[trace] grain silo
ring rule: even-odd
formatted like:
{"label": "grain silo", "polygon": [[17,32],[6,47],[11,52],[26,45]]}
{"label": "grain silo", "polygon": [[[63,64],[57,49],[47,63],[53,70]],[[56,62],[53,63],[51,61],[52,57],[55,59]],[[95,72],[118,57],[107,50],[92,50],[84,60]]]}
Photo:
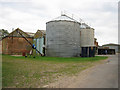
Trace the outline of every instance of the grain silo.
{"label": "grain silo", "polygon": [[80,23],[75,20],[72,18],[66,15],[61,15],[61,16],[54,19],[46,23],[46,56],[62,57],[72,57],[79,56],[81,51],[79,50],[81,49],[80,46],[80,27],[79,29]]}
{"label": "grain silo", "polygon": [[87,24],[83,23],[80,25],[81,37],[81,56],[84,57],[93,57],[95,53],[95,49],[94,40],[94,29],[88,26]]}

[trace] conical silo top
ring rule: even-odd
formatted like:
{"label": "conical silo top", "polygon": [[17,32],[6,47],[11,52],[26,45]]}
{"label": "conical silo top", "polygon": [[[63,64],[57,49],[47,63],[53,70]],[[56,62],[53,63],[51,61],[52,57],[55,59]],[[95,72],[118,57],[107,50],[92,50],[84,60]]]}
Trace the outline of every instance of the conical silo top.
{"label": "conical silo top", "polygon": [[79,22],[74,19],[64,14],[62,14],[62,15],[48,22],[55,21],[68,21]]}
{"label": "conical silo top", "polygon": [[85,23],[82,23],[80,26],[81,30],[83,28],[92,28]]}

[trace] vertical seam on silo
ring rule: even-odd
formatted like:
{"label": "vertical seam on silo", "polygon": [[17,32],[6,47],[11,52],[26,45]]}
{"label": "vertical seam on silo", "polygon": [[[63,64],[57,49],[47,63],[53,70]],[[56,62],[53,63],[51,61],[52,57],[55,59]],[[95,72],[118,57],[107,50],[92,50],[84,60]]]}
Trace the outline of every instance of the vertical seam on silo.
{"label": "vertical seam on silo", "polygon": [[75,41],[73,45],[74,45],[73,50],[74,50],[74,54],[72,55],[75,55],[75,49],[76,45],[75,42],[76,44],[75,34],[76,30],[75,25],[75,21],[74,24],[74,30],[75,28],[74,33],[74,41]]}
{"label": "vertical seam on silo", "polygon": [[[57,52],[59,56],[60,53],[60,43],[58,42],[58,51]],[[59,42],[60,39],[59,28],[57,32],[58,32],[58,40]],[[56,40],[56,42],[57,42],[57,41]]]}

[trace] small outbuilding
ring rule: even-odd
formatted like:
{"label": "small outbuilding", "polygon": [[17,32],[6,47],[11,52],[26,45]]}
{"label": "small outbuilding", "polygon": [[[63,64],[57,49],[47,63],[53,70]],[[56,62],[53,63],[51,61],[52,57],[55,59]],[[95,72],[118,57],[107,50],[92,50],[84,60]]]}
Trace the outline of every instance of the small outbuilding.
{"label": "small outbuilding", "polygon": [[120,44],[115,44],[111,43],[109,44],[105,44],[101,46],[105,47],[109,47],[109,49],[115,49],[115,53],[120,53]]}
{"label": "small outbuilding", "polygon": [[16,31],[18,30],[29,42],[33,43],[33,37],[32,37],[18,28],[12,32],[8,35],[2,39],[2,54],[17,55],[22,55],[23,53],[26,54],[24,53],[29,53],[29,52],[32,48],[30,44]]}
{"label": "small outbuilding", "polygon": [[[39,30],[35,33],[34,38],[34,40],[33,41],[35,45],[37,50],[42,54],[45,55],[45,41],[46,37],[45,39],[46,34],[46,30]],[[37,52],[36,51],[36,53],[37,53]]]}
{"label": "small outbuilding", "polygon": [[115,54],[115,49],[111,49],[107,48],[109,49],[105,48],[99,48],[98,51],[98,55],[106,55],[111,54],[109,55]]}

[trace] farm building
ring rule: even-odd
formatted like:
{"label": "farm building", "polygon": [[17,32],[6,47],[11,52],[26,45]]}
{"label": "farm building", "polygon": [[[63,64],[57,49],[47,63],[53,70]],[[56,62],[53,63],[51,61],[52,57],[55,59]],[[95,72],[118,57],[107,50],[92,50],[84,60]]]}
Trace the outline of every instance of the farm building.
{"label": "farm building", "polygon": [[94,29],[87,25],[88,24],[83,23],[80,25],[80,29],[81,41],[81,50],[82,48],[81,52],[81,56],[84,57],[94,57],[95,53],[95,49],[94,36]]}
{"label": "farm building", "polygon": [[113,43],[109,44],[101,45],[104,47],[109,47],[109,49],[115,49],[115,53],[116,53],[120,52],[120,45],[118,44],[111,44]]}
{"label": "farm building", "polygon": [[95,48],[95,54],[98,54],[98,45],[97,38],[94,38],[94,42]]}
{"label": "farm building", "polygon": [[61,15],[61,16],[56,18],[53,20],[46,23],[46,54],[47,56],[62,57],[72,57],[79,56],[80,54],[80,48],[81,50],[80,45],[80,23],[73,19],[65,15]]}
{"label": "farm building", "polygon": [[16,54],[20,55],[24,53],[29,53],[29,52],[32,48],[28,42],[17,32],[17,30],[28,40],[32,43],[33,41],[33,37],[32,37],[18,28],[12,32],[8,35],[2,39],[2,53],[5,54],[13,55]]}
{"label": "farm building", "polygon": [[24,32],[27,33],[30,37],[34,37],[35,33],[28,32]]}
{"label": "farm building", "polygon": [[98,46],[97,38],[94,38],[94,43],[97,48]]}
{"label": "farm building", "polygon": [[82,55],[80,56],[85,57],[94,57],[95,53],[94,36],[94,29],[88,26],[87,24],[83,23],[82,24],[79,22],[68,16],[64,14],[61,15],[61,16],[54,19],[46,23],[46,54],[47,56],[64,57],[74,57]]}
{"label": "farm building", "polygon": [[98,55],[106,55],[111,54],[115,54],[115,49],[109,49],[109,47],[99,47],[98,50]]}
{"label": "farm building", "polygon": [[[34,41],[33,41],[35,45],[37,50],[42,54],[45,55],[45,41],[46,31],[44,30],[39,30],[35,33],[34,37]],[[37,53],[37,52],[36,51],[36,53]]]}

